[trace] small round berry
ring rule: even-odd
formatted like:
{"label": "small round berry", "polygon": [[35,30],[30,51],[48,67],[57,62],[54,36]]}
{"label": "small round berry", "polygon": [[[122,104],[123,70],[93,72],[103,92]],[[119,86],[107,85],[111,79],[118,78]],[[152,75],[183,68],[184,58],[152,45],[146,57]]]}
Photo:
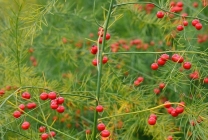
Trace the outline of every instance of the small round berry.
{"label": "small round berry", "polygon": [[33,103],[29,103],[25,106],[29,109],[37,108],[36,107],[36,103],[32,102]]}
{"label": "small round berry", "polygon": [[2,96],[6,93],[5,92],[4,90],[0,90],[0,96]]}
{"label": "small round berry", "polygon": [[23,104],[21,104],[18,106],[20,111],[26,110],[25,109],[25,105]]}
{"label": "small round berry", "polygon": [[138,76],[137,81],[142,82],[143,82],[144,78],[143,77],[139,77]]}
{"label": "small round berry", "polygon": [[188,21],[184,20],[186,21],[183,21],[183,25],[186,26],[188,26]]}
{"label": "small round berry", "polygon": [[52,92],[48,93],[48,98],[52,100],[55,99],[56,99],[56,93],[55,92]]}
{"label": "small round berry", "polygon": [[49,137],[55,137],[56,133],[54,131],[50,131],[49,135],[51,136]]}
{"label": "small round berry", "polygon": [[140,82],[137,80],[134,81],[134,86],[139,86],[141,82]]}
{"label": "small round berry", "polygon": [[208,84],[208,77],[205,77],[203,81],[204,81],[205,84]]}
{"label": "small round berry", "polygon": [[88,129],[85,131],[87,135],[91,134],[91,130]]}
{"label": "small round berry", "polygon": [[170,115],[172,111],[175,110],[173,107],[169,107],[168,109],[167,107],[167,111]]}
{"label": "small round berry", "polygon": [[99,40],[99,44],[102,44],[103,40],[102,42],[102,37],[100,37]]}
{"label": "small round berry", "polygon": [[165,109],[166,108],[170,108],[171,106],[170,102],[168,101],[167,100],[164,104]]}
{"label": "small round berry", "polygon": [[103,112],[103,106],[99,105],[96,107],[96,111],[99,112]]}
{"label": "small round berry", "polygon": [[62,97],[58,97],[56,101],[57,101],[57,104],[63,104],[64,102],[64,98]]}
{"label": "small round berry", "polygon": [[49,136],[48,135],[47,133],[43,133],[41,136],[41,139],[43,140],[47,140]]}
{"label": "small round berry", "polygon": [[197,23],[195,26],[195,27],[197,30],[201,30],[202,28],[202,24],[201,23]]}
{"label": "small round berry", "polygon": [[164,60],[160,58],[157,60],[157,64],[161,66],[165,65],[166,61],[164,61]]}
{"label": "small round berry", "polygon": [[106,56],[104,56],[102,60],[103,65],[104,64],[108,62],[108,57]]}
{"label": "small round berry", "polygon": [[181,25],[178,25],[177,28],[178,31],[181,31],[185,28]]}
{"label": "small round berry", "polygon": [[199,20],[195,19],[192,21],[192,25],[195,26],[198,22],[199,24]]}
{"label": "small round berry", "polygon": [[13,115],[15,118],[19,118],[21,116],[21,112],[19,111],[14,111]]}
{"label": "small round berry", "polygon": [[160,92],[160,89],[156,88],[155,87],[154,92],[157,96]]}
{"label": "small round berry", "polygon": [[45,126],[40,126],[39,129],[40,134],[41,133],[45,132],[46,128]]}
{"label": "small round berry", "polygon": [[109,137],[110,136],[110,132],[108,130],[104,130],[101,132],[101,136],[104,137]]}
{"label": "small round berry", "polygon": [[175,111],[176,109],[176,113],[180,114],[183,113],[184,109],[184,107],[183,107],[177,106],[179,107],[176,107]]}
{"label": "small round berry", "polygon": [[193,5],[193,7],[197,8],[198,7],[198,3],[196,2],[195,2],[191,5]]}
{"label": "small round berry", "polygon": [[164,16],[164,12],[162,11],[158,11],[157,14],[158,19],[159,18],[163,18]]}
{"label": "small round berry", "polygon": [[156,119],[152,117],[148,119],[148,124],[151,125],[155,125],[156,123]]}
{"label": "small round berry", "polygon": [[93,59],[92,64],[95,66],[97,66],[98,62],[97,59]]}
{"label": "small round berry", "polygon": [[190,62],[184,62],[183,67],[183,68],[189,70],[191,67],[192,66]]}
{"label": "small round berry", "polygon": [[43,100],[47,100],[48,98],[48,94],[44,92],[40,94],[40,99]]}
{"label": "small round berry", "polygon": [[108,32],[106,35],[106,40],[109,40],[111,36],[110,35]]}
{"label": "small round berry", "polygon": [[58,108],[58,104],[54,102],[53,101],[50,105],[51,109],[57,109]]}
{"label": "small round berry", "polygon": [[173,117],[177,117],[178,115],[178,114],[174,108],[171,112],[171,114]]}
{"label": "small round berry", "polygon": [[172,136],[168,136],[167,140],[173,140],[173,137]]}
{"label": "small round berry", "polygon": [[25,92],[23,93],[22,94],[22,98],[25,99],[30,99],[31,95],[30,97],[30,93],[26,92]]}
{"label": "small round berry", "polygon": [[57,109],[56,109],[58,113],[63,113],[65,110],[64,106],[60,105],[60,107],[59,105]]}
{"label": "small round berry", "polygon": [[91,53],[93,54],[97,54],[98,48],[98,47],[93,45],[91,48]]}
{"label": "small round berry", "polygon": [[163,60],[166,61],[169,59],[169,55],[167,54],[163,54],[159,57]]}
{"label": "small round berry", "polygon": [[153,70],[157,70],[158,68],[158,64],[156,63],[155,63],[151,64],[152,71]]}
{"label": "small round berry", "polygon": [[160,89],[163,89],[165,87],[165,83],[160,83],[159,86]]}
{"label": "small round berry", "polygon": [[149,118],[153,118],[152,117],[157,120],[157,115],[153,114],[151,114]]}
{"label": "small round berry", "polygon": [[29,129],[30,125],[30,123],[26,121],[22,123],[21,127],[24,131],[25,130]]}
{"label": "small round berry", "polygon": [[105,129],[105,124],[101,123],[97,125],[97,129],[100,131],[106,130]]}
{"label": "small round berry", "polygon": [[183,7],[183,2],[178,2],[177,1],[176,6],[181,7]]}

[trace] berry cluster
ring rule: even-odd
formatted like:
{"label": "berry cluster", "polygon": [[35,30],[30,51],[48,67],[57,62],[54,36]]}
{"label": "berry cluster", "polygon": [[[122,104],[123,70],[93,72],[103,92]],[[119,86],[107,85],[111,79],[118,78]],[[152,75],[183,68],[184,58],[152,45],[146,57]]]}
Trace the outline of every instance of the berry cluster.
{"label": "berry cluster", "polygon": [[140,76],[140,77],[137,78],[134,82],[134,86],[138,86],[143,82],[144,78]]}
{"label": "berry cluster", "polygon": [[44,140],[46,140],[51,137],[55,137],[56,133],[54,131],[50,131],[49,134],[45,133],[46,129],[46,127],[44,126],[40,126],[39,128],[39,132],[43,134],[41,134],[41,139]]}
{"label": "berry cluster", "polygon": [[178,105],[176,108],[172,107],[170,102],[168,101],[167,100],[164,104],[164,107],[168,110],[166,111],[174,117],[177,117],[179,114],[183,113],[184,109],[184,107],[185,103],[183,102],[179,103],[182,105]]}
{"label": "berry cluster", "polygon": [[151,114],[148,120],[148,124],[151,125],[155,125],[157,120],[157,116],[155,114]]}

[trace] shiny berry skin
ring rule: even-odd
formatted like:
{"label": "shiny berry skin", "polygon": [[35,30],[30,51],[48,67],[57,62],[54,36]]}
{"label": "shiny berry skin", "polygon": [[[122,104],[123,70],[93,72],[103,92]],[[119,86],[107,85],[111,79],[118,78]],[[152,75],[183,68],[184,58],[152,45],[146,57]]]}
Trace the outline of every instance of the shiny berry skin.
{"label": "shiny berry skin", "polygon": [[26,110],[25,109],[25,105],[23,104],[21,104],[18,106],[20,111]]}
{"label": "shiny berry skin", "polygon": [[199,20],[195,19],[192,21],[192,25],[195,26],[198,22],[199,24]]}
{"label": "shiny berry skin", "polygon": [[163,89],[165,87],[165,83],[160,83],[159,86],[160,89]]}
{"label": "shiny berry skin", "polygon": [[155,125],[156,123],[156,119],[152,117],[148,119],[148,124],[151,125]]}
{"label": "shiny berry skin", "polygon": [[152,65],[151,63],[151,69],[153,70],[157,70],[158,68],[158,64],[157,63],[153,63]]}
{"label": "shiny berry skin", "polygon": [[157,18],[163,18],[164,16],[164,12],[162,11],[158,11],[157,14]]}
{"label": "shiny berry skin", "polygon": [[97,63],[97,59],[93,59],[92,64],[95,66],[97,66],[98,62]]}
{"label": "shiny berry skin", "polygon": [[102,60],[103,65],[104,64],[108,62],[108,57],[106,56],[104,56]]}
{"label": "shiny berry skin", "polygon": [[160,92],[160,89],[156,88],[155,87],[154,92],[157,96]]}
{"label": "shiny berry skin", "polygon": [[29,129],[30,125],[30,123],[26,121],[22,123],[21,127],[24,131],[25,130]]}
{"label": "shiny berry skin", "polygon": [[55,99],[56,99],[56,93],[55,92],[52,92],[48,93],[48,98],[52,100]]}
{"label": "shiny berry skin", "polygon": [[168,136],[167,140],[173,140],[173,137],[172,136]]}
{"label": "shiny berry skin", "polygon": [[183,21],[183,25],[186,26],[188,26],[188,21]]}
{"label": "shiny berry skin", "polygon": [[59,107],[57,103],[53,102],[50,104],[51,109],[57,109]]}
{"label": "shiny berry skin", "polygon": [[164,61],[164,60],[160,58],[157,60],[157,64],[161,66],[165,65],[166,61]]}
{"label": "shiny berry skin", "polygon": [[57,106],[59,107],[55,110],[59,113],[63,113],[65,110],[64,106],[60,105],[61,106]]}
{"label": "shiny berry skin", "polygon": [[177,117],[178,115],[178,114],[174,108],[171,112],[171,114],[173,117]]}
{"label": "shiny berry skin", "polygon": [[101,132],[101,136],[104,137],[109,137],[110,136],[110,132],[108,130],[104,130]]}
{"label": "shiny berry skin", "polygon": [[64,98],[62,97],[58,97],[56,101],[57,101],[57,104],[63,104],[64,102]]}
{"label": "shiny berry skin", "polygon": [[165,109],[166,108],[170,108],[171,106],[170,102],[168,101],[167,100],[164,104]]}
{"label": "shiny berry skin", "polygon": [[149,118],[153,118],[152,117],[157,120],[157,115],[153,114],[151,114]]}
{"label": "shiny berry skin", "polygon": [[101,123],[97,125],[97,129],[100,131],[106,130],[105,129],[105,124]]}
{"label": "shiny berry skin", "polygon": [[44,92],[40,94],[40,99],[43,100],[47,100],[48,98],[48,94]]}
{"label": "shiny berry skin", "polygon": [[106,35],[106,40],[109,40],[111,36],[110,35],[108,32]]}
{"label": "shiny berry skin", "polygon": [[142,82],[143,82],[144,78],[143,77],[139,77],[138,76],[137,81]]}
{"label": "shiny berry skin", "polygon": [[99,40],[99,44],[102,44],[103,40],[102,42],[102,37],[100,37]]}
{"label": "shiny berry skin", "polygon": [[96,111],[99,112],[103,112],[103,106],[99,105],[96,107]]}
{"label": "shiny berry skin", "polygon": [[43,140],[47,140],[49,136],[48,135],[47,133],[43,133],[41,136],[41,139]]}
{"label": "shiny berry skin", "polygon": [[192,66],[190,62],[184,62],[183,67],[183,68],[189,70],[191,67]]}
{"label": "shiny berry skin", "polygon": [[37,108],[36,107],[36,103],[32,102],[33,103],[29,103],[25,106],[29,109]]}
{"label": "shiny berry skin", "polygon": [[205,77],[203,81],[205,84],[208,84],[208,77]]}
{"label": "shiny berry skin", "polygon": [[49,137],[55,137],[56,133],[54,131],[50,131],[49,135],[51,136]]}
{"label": "shiny berry skin", "polygon": [[23,93],[22,94],[22,98],[25,99],[30,99],[31,95],[30,97],[30,93],[26,92],[25,92]]}
{"label": "shiny berry skin", "polygon": [[176,6],[181,7],[183,7],[183,2],[178,2],[177,1]]}
{"label": "shiny berry skin", "polygon": [[97,54],[98,48],[98,47],[93,45],[91,48],[91,53],[93,54]]}
{"label": "shiny berry skin", "polygon": [[0,96],[2,96],[6,93],[5,92],[4,90],[0,90]]}
{"label": "shiny berry skin", "polygon": [[175,110],[177,114],[179,114],[183,113],[184,109],[184,107],[182,107],[178,106],[178,108],[177,106]]}
{"label": "shiny berry skin", "polygon": [[202,24],[201,23],[197,23],[195,26],[195,27],[197,30],[201,30],[202,28]]}
{"label": "shiny berry skin", "polygon": [[137,79],[135,82],[134,80],[134,86],[139,86],[141,82],[140,83]]}
{"label": "shiny berry skin", "polygon": [[170,115],[172,111],[175,110],[173,107],[169,107],[168,109],[167,107],[167,111]]}
{"label": "shiny berry skin", "polygon": [[45,132],[46,128],[44,126],[40,126],[39,129],[40,134],[41,133]]}
{"label": "shiny berry skin", "polygon": [[177,28],[178,31],[181,31],[185,28],[181,25],[178,25]]}
{"label": "shiny berry skin", "polygon": [[166,61],[169,59],[169,55],[167,54],[163,54],[159,57],[163,60]]}
{"label": "shiny berry skin", "polygon": [[175,62],[182,63],[184,61],[183,57],[177,54],[173,54],[172,57],[172,61]]}
{"label": "shiny berry skin", "polygon": [[13,115],[15,118],[19,118],[21,116],[21,112],[19,111],[14,111]]}

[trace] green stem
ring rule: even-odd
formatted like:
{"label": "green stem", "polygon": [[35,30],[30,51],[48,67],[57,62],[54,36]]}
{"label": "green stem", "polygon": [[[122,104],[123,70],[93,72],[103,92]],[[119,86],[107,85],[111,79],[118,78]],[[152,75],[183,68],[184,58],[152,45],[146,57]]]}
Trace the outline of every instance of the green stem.
{"label": "green stem", "polygon": [[[108,12],[107,18],[104,25],[104,29],[103,40],[101,48],[98,53],[98,60],[99,58],[98,65],[98,70],[97,85],[96,96],[97,100],[96,103],[96,107],[98,104],[100,95],[101,87],[102,70],[102,55],[103,53],[106,40],[105,38],[107,31],[110,17],[113,6],[113,1],[115,0],[111,0],[110,5]],[[98,113],[95,109],[94,116],[93,132],[92,136],[93,140],[97,139],[96,138],[97,131],[97,127]]]}
{"label": "green stem", "polygon": [[[163,11],[167,12],[168,13],[173,14],[180,17],[184,17],[182,15],[172,12],[169,11],[162,8],[158,5],[154,3],[150,2],[126,2],[128,3],[123,3],[114,5],[113,8],[126,5],[131,4],[151,4],[155,5],[155,6]],[[195,19],[196,18],[207,23],[208,23],[208,21],[204,19],[196,17],[190,16],[186,16],[186,18],[190,18]]]}

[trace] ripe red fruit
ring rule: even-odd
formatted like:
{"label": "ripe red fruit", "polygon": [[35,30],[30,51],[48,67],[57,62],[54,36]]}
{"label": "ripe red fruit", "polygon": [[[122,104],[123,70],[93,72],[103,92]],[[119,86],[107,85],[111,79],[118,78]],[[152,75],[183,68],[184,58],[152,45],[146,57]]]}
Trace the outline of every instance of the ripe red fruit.
{"label": "ripe red fruit", "polygon": [[36,103],[32,102],[33,103],[29,103],[25,106],[29,109],[32,109],[36,107]]}
{"label": "ripe red fruit", "polygon": [[161,66],[162,66],[167,62],[162,59],[160,57],[157,61],[157,64]]}
{"label": "ripe red fruit", "polygon": [[177,108],[175,109],[177,114],[179,114],[183,113],[184,109],[184,107],[183,107],[177,106],[179,107],[175,107]]}
{"label": "ripe red fruit", "polygon": [[163,18],[164,16],[164,12],[162,11],[158,11],[157,14],[158,19],[159,18]]}
{"label": "ripe red fruit", "polygon": [[92,54],[96,54],[98,50],[98,47],[94,45],[91,47],[91,52]]}
{"label": "ripe red fruit", "polygon": [[157,70],[158,68],[158,64],[156,63],[152,63],[151,66],[152,70]]}
{"label": "ripe red fruit", "polygon": [[18,106],[20,111],[23,111],[25,109],[25,105],[23,104],[21,104]]}
{"label": "ripe red fruit", "polygon": [[160,83],[159,86],[160,89],[163,89],[165,87],[165,83]]}
{"label": "ripe red fruit", "polygon": [[99,112],[103,112],[103,106],[99,105],[96,107],[96,111]]}
{"label": "ripe red fruit", "polygon": [[205,77],[203,81],[204,81],[205,84],[208,84],[208,77]]}
{"label": "ripe red fruit", "polygon": [[57,109],[56,109],[58,113],[63,113],[65,110],[64,106],[60,105],[60,107],[59,105]]}
{"label": "ripe red fruit", "polygon": [[139,77],[138,76],[137,81],[142,82],[143,82],[144,78],[143,77]]}
{"label": "ripe red fruit", "polygon": [[101,123],[97,125],[97,129],[100,131],[106,130],[105,129],[105,124]]}
{"label": "ripe red fruit", "polygon": [[188,26],[188,21],[183,21],[183,25],[186,26]]}
{"label": "ripe red fruit", "polygon": [[54,131],[50,131],[49,135],[51,136],[49,137],[55,137],[56,133]]}
{"label": "ripe red fruit", "polygon": [[27,130],[30,126],[30,123],[26,121],[24,121],[21,126],[21,127],[23,130]]}
{"label": "ripe red fruit", "polygon": [[106,35],[106,40],[109,40],[111,36],[110,35],[108,32]]}
{"label": "ripe red fruit", "polygon": [[141,82],[140,83],[137,79],[135,82],[134,80],[134,86],[139,86]]}
{"label": "ripe red fruit", "polygon": [[110,136],[110,132],[108,130],[104,130],[101,132],[101,136],[104,137],[109,137]]}
{"label": "ripe red fruit", "polygon": [[58,104],[56,102],[52,102],[50,105],[51,109],[57,109],[58,108]]}
{"label": "ripe red fruit", "polygon": [[103,65],[104,64],[108,62],[108,57],[106,56],[104,56],[102,60]]}
{"label": "ripe red fruit", "polygon": [[92,64],[95,66],[97,66],[98,62],[97,63],[97,59],[93,59]]}
{"label": "ripe red fruit", "polygon": [[21,112],[19,111],[14,111],[13,115],[15,118],[19,118],[21,116]]}
{"label": "ripe red fruit", "polygon": [[189,69],[190,69],[192,65],[191,64],[190,62],[184,62],[183,67],[183,68],[188,70]]}
{"label": "ripe red fruit", "polygon": [[31,95],[30,97],[30,93],[26,92],[25,92],[23,93],[22,94],[22,98],[25,99],[30,99]]}
{"label": "ripe red fruit", "polygon": [[47,140],[49,136],[48,135],[47,133],[43,133],[41,136],[41,139],[43,140]]}
{"label": "ripe red fruit", "polygon": [[171,114],[173,117],[177,117],[178,115],[178,114],[174,108],[171,112]]}
{"label": "ripe red fruit", "polygon": [[102,44],[102,37],[100,37],[99,40],[99,44]]}
{"label": "ripe red fruit", "polygon": [[173,107],[169,107],[168,109],[167,107],[167,111],[170,115],[172,111],[175,110]]}
{"label": "ripe red fruit", "polygon": [[156,95],[160,93],[160,89],[156,88],[155,87],[154,92]]}
{"label": "ripe red fruit", "polygon": [[193,7],[197,8],[198,7],[198,3],[196,2],[195,2],[191,5],[193,5]]}
{"label": "ripe red fruit", "polygon": [[91,130],[87,129],[86,132],[86,134],[90,134],[91,132]]}
{"label": "ripe red fruit", "polygon": [[173,137],[172,136],[168,136],[167,140],[173,140]]}
{"label": "ripe red fruit", "polygon": [[167,54],[163,54],[159,57],[163,60],[166,61],[169,59],[169,55]]}
{"label": "ripe red fruit", "polygon": [[0,96],[2,96],[6,93],[5,92],[4,90],[0,90]]}
{"label": "ripe red fruit", "polygon": [[48,98],[48,94],[44,92],[40,94],[40,99],[43,100],[47,100]]}
{"label": "ripe red fruit", "polygon": [[198,79],[199,78],[199,74],[198,71],[196,71],[194,72],[189,75],[191,79]]}
{"label": "ripe red fruit", "polygon": [[[168,101],[167,100],[164,104],[165,109],[166,108],[170,108],[171,106],[170,102]],[[169,112],[169,111],[168,110],[168,112]],[[171,112],[171,111],[170,110],[170,112]]]}
{"label": "ripe red fruit", "polygon": [[153,114],[151,114],[149,118],[153,118],[157,120],[157,115]]}
{"label": "ripe red fruit", "polygon": [[57,101],[57,104],[63,104],[64,102],[64,98],[62,97],[58,97],[56,101]]}
{"label": "ripe red fruit", "polygon": [[45,132],[46,128],[44,126],[40,126],[39,129],[40,134],[41,133]]}
{"label": "ripe red fruit", "polygon": [[48,98],[52,100],[55,99],[56,99],[56,93],[55,92],[52,92],[48,93]]}
{"label": "ripe red fruit", "polygon": [[195,26],[196,29],[198,30],[202,29],[202,24],[201,23],[197,23]]}
{"label": "ripe red fruit", "polygon": [[151,125],[155,125],[156,123],[156,119],[152,117],[148,119],[148,124]]}
{"label": "ripe red fruit", "polygon": [[195,26],[198,22],[199,24],[199,20],[195,19],[192,21],[192,25]]}
{"label": "ripe red fruit", "polygon": [[177,1],[176,6],[181,7],[183,7],[183,2],[178,2]]}
{"label": "ripe red fruit", "polygon": [[181,31],[185,28],[181,25],[178,25],[177,28],[178,31]]}
{"label": "ripe red fruit", "polygon": [[183,57],[177,54],[173,54],[172,57],[172,61],[175,62],[182,63],[184,61]]}

